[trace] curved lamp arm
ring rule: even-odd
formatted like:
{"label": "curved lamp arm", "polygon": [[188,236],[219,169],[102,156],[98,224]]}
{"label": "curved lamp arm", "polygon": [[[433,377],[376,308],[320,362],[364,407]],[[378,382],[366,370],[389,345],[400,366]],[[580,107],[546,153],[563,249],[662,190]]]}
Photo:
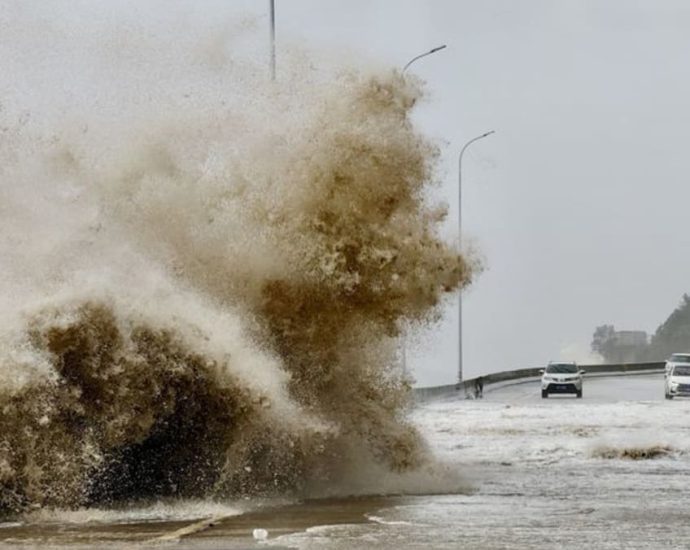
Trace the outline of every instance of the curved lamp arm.
{"label": "curved lamp arm", "polygon": [[412,59],[406,64],[402,70],[401,74],[405,75],[404,74],[407,69],[412,63],[421,58],[430,55],[447,47],[445,44],[440,46],[439,46],[432,49],[424,53],[417,56]]}

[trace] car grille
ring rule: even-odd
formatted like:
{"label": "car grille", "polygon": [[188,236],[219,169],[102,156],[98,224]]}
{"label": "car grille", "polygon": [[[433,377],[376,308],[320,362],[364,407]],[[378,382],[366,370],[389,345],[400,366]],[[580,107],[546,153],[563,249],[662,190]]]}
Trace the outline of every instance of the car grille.
{"label": "car grille", "polygon": [[690,393],[690,384],[679,384],[676,391],[686,393]]}

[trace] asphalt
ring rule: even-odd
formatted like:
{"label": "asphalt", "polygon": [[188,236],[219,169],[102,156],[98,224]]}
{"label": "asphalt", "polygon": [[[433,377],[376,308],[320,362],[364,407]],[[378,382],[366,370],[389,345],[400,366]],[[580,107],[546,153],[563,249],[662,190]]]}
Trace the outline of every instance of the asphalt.
{"label": "asphalt", "polygon": [[[643,401],[656,401],[664,399],[664,377],[662,372],[657,374],[597,376],[597,377],[585,375],[583,386],[583,398],[578,400],[584,404],[594,402]],[[508,402],[557,402],[563,400],[576,400],[575,395],[550,395],[548,399],[541,399],[540,381],[533,379],[501,387],[491,388],[485,388],[484,399],[493,401]]]}

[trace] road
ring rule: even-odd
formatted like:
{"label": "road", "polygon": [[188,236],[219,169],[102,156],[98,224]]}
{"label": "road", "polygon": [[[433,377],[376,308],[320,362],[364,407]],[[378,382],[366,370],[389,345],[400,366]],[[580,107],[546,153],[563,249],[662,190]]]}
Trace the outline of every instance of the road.
{"label": "road", "polygon": [[[281,542],[301,548],[438,549],[526,550],[557,549],[580,550],[584,548],[653,550],[690,548],[690,492],[687,473],[690,469],[690,400],[664,400],[662,375],[587,377],[583,399],[559,395],[542,400],[538,381],[487,389],[484,400],[466,400],[455,397],[422,405],[414,412],[414,420],[427,436],[431,449],[441,462],[435,473],[440,480],[447,476],[448,494],[404,496],[368,516],[377,518],[369,523],[325,527],[284,537]],[[456,490],[454,473],[462,474],[466,490]]]}
{"label": "road", "polygon": [[[583,399],[563,395],[541,400],[538,381],[487,389],[484,400],[451,398],[424,404],[411,412],[411,419],[428,439],[429,465],[412,473],[367,472],[365,461],[360,465],[362,477],[370,480],[372,494],[384,486],[397,495],[336,499],[260,507],[255,512],[233,514],[243,503],[176,503],[175,521],[156,519],[161,503],[144,510],[127,509],[124,524],[117,511],[88,510],[55,514],[52,522],[0,524],[0,548],[60,545],[61,549],[92,547],[150,547],[145,541],[155,540],[158,547],[199,550],[229,548],[369,549],[470,550],[580,550],[584,548],[640,550],[686,549],[690,547],[690,421],[690,399],[663,400],[663,375],[636,375],[586,379]],[[209,509],[213,516],[227,516],[215,522],[204,521],[205,513],[192,517],[195,508]],[[251,539],[254,528],[267,529],[268,540],[259,544]],[[180,542],[175,539],[181,533],[188,533]]]}
{"label": "road", "polygon": [[[652,401],[664,399],[663,380],[663,373],[658,374],[601,376],[585,375],[583,386],[583,404],[594,402],[598,403],[624,401]],[[485,399],[490,401],[513,402],[517,403],[546,401],[541,398],[540,383],[537,379],[526,382],[522,382],[495,388],[489,387],[485,388]],[[569,400],[575,400],[574,395],[550,395],[548,399],[554,401]]]}

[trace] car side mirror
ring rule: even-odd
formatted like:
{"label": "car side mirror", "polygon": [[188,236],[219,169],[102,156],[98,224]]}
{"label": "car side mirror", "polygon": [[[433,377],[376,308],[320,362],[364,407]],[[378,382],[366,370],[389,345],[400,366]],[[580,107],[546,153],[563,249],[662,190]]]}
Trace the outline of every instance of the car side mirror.
{"label": "car side mirror", "polygon": [[581,371],[580,369],[580,374],[585,374],[586,372],[586,370],[582,369]]}
{"label": "car side mirror", "polygon": [[539,372],[540,374],[544,374],[545,372],[545,370],[544,369],[540,369]]}

